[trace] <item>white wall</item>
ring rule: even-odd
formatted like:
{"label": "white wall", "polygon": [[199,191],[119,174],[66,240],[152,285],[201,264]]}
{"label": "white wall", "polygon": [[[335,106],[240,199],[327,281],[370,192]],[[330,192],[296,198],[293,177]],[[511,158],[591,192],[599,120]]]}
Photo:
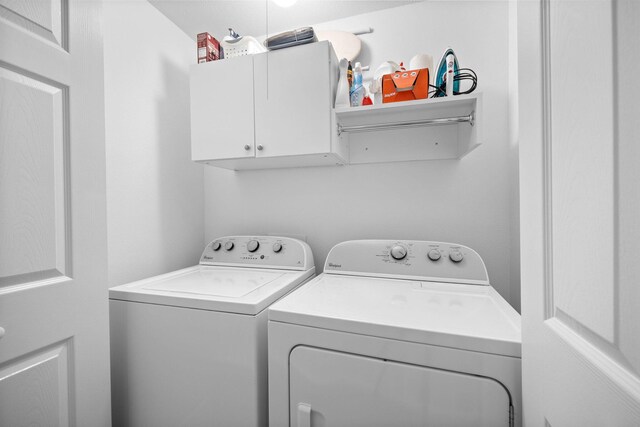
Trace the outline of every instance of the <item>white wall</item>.
{"label": "white wall", "polygon": [[109,282],[111,286],[196,264],[203,247],[204,219],[202,167],[190,161],[190,118],[188,65],[196,61],[195,43],[146,0],[107,1],[104,8],[104,51],[105,85]]}
{"label": "white wall", "polygon": [[305,235],[314,252],[316,263],[320,269],[330,248],[341,240],[369,238],[426,239],[461,243],[476,249],[485,260],[493,286],[515,307],[519,308],[519,269],[511,267],[519,264],[517,230],[517,158],[510,143],[509,104],[509,10],[507,1],[430,1],[384,11],[371,13],[320,25],[315,28],[352,30],[372,26],[375,33],[361,36],[364,46],[359,60],[374,67],[386,59],[407,62],[417,52],[431,53],[436,61],[447,46],[452,46],[458,55],[461,66],[474,68],[479,76],[479,88],[484,94],[485,143],[462,160],[394,163],[315,168],[235,172],[209,167],[205,169],[205,228],[207,241],[222,235],[272,233]]}
{"label": "white wall", "polygon": [[[517,27],[517,0],[508,0],[509,26],[509,157],[510,179],[511,228],[510,232],[511,236],[511,277],[520,279],[520,235],[519,184],[519,115],[518,104],[519,100],[518,81],[518,50]],[[511,286],[511,297],[514,304],[520,310],[521,295],[519,279],[517,285]]]}

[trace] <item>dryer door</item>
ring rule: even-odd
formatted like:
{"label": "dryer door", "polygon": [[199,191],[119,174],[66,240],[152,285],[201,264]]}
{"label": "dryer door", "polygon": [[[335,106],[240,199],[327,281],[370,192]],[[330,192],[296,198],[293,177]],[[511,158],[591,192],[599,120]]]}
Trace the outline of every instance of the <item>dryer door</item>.
{"label": "dryer door", "polygon": [[510,397],[503,385],[493,379],[367,357],[301,346],[295,348],[290,354],[290,422],[292,426],[304,427],[329,426],[414,426],[497,427],[510,425]]}

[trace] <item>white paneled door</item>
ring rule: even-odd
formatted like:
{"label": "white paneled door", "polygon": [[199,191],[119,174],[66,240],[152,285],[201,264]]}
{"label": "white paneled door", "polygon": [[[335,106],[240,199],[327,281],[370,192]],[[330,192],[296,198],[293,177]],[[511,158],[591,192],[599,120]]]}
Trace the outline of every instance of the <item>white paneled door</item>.
{"label": "white paneled door", "polygon": [[106,264],[105,176],[102,42],[100,28],[101,3],[96,0],[0,0],[0,426],[106,426],[110,424],[108,349],[108,318]]}
{"label": "white paneled door", "polygon": [[523,377],[524,420],[526,426],[640,426],[640,102],[640,85],[636,78],[640,73],[640,2],[636,0],[524,0],[518,2],[518,29],[520,132],[522,293]]}

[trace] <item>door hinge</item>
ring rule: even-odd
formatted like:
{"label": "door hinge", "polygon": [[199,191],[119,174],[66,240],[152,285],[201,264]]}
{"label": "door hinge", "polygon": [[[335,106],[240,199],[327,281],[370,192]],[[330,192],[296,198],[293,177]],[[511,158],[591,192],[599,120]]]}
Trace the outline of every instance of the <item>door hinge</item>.
{"label": "door hinge", "polygon": [[512,404],[510,404],[509,409],[509,427],[515,427],[515,419],[514,408]]}

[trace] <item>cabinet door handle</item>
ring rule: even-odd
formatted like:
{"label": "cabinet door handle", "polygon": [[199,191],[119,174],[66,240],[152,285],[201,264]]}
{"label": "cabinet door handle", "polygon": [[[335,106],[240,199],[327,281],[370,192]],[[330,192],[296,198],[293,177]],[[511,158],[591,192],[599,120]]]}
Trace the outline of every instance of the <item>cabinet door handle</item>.
{"label": "cabinet door handle", "polygon": [[248,144],[244,146],[244,149],[247,151],[249,151],[251,147],[250,148],[250,144],[249,146]]}
{"label": "cabinet door handle", "polygon": [[5,329],[1,327],[0,328],[0,340],[5,334]]}
{"label": "cabinet door handle", "polygon": [[262,145],[258,145],[257,148],[258,151],[262,151],[264,147]]}
{"label": "cabinet door handle", "polygon": [[297,427],[311,427],[311,406],[306,403],[299,403],[297,409],[298,409],[297,420]]}

